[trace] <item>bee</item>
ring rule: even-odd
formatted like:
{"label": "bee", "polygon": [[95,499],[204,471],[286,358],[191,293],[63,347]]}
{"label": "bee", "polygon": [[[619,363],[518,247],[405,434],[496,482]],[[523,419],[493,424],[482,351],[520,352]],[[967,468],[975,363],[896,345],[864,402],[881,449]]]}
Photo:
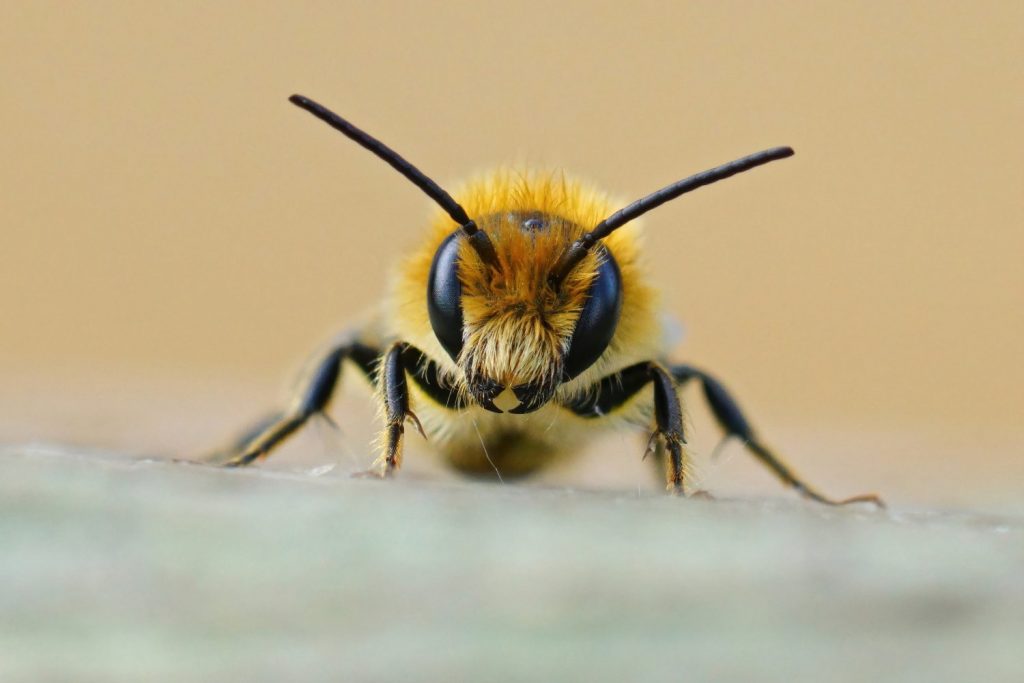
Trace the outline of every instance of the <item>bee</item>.
{"label": "bee", "polygon": [[368,474],[389,478],[401,468],[407,424],[412,426],[458,470],[466,474],[507,478],[528,475],[568,450],[578,448],[602,428],[642,427],[650,431],[645,456],[654,451],[664,463],[669,492],[690,493],[683,410],[678,393],[683,385],[697,382],[726,438],[736,438],[780,479],[807,498],[831,505],[882,500],[869,494],[834,501],[805,482],[763,442],[728,391],[711,373],[692,365],[669,362],[655,294],[644,273],[635,220],[655,208],[693,190],[795,154],[789,146],[767,149],[675,182],[616,211],[607,196],[559,172],[499,170],[468,184],[457,199],[387,145],[311,99],[295,94],[289,100],[371,152],[423,191],[439,207],[423,241],[398,270],[390,296],[369,323],[336,340],[308,366],[287,409],[257,423],[217,456],[217,463],[231,467],[246,466],[263,459],[316,415],[325,415],[344,366],[351,365],[376,387],[383,425],[378,444],[380,456]]}

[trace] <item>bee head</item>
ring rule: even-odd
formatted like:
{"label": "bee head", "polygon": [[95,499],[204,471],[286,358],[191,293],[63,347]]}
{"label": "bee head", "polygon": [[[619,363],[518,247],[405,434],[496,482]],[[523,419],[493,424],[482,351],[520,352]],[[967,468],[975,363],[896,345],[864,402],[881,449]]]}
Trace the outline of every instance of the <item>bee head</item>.
{"label": "bee head", "polygon": [[537,194],[530,184],[504,181],[493,187],[484,186],[464,207],[429,177],[380,141],[318,103],[295,94],[289,100],[331,126],[390,165],[431,198],[458,229],[442,242],[433,257],[427,284],[427,306],[431,326],[438,341],[463,372],[470,394],[481,406],[501,413],[492,400],[509,388],[520,401],[511,413],[532,412],[550,400],[559,384],[572,379],[599,360],[614,336],[622,305],[622,276],[611,252],[601,243],[613,232],[648,211],[697,188],[794,154],[788,146],[768,149],[682,179],[609,215],[604,200],[550,176]]}
{"label": "bee head", "polygon": [[427,288],[427,304],[432,328],[442,346],[462,370],[471,396],[485,409],[501,412],[492,400],[509,388],[520,403],[509,411],[518,414],[532,412],[549,401],[560,383],[573,379],[599,359],[614,335],[622,306],[622,278],[612,253],[602,247],[589,254],[557,288],[551,284],[551,273],[572,241],[586,232],[582,227],[564,218],[535,211],[510,211],[489,215],[477,221],[493,246],[494,259],[490,263],[472,248],[459,231],[444,239],[433,258]]}

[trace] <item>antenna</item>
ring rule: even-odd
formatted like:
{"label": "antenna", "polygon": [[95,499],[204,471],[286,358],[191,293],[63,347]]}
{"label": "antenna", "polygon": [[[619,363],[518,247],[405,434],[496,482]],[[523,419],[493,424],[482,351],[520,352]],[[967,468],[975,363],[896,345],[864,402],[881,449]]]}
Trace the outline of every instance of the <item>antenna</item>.
{"label": "antenna", "polygon": [[497,266],[497,258],[492,244],[486,234],[482,232],[458,202],[434,181],[403,157],[382,142],[320,104],[301,95],[296,94],[289,97],[290,102],[307,111],[337,130],[384,161],[419,188],[445,211],[460,227],[465,236],[484,262],[492,266]]}
{"label": "antenna", "polygon": [[573,243],[555,265],[548,277],[549,282],[556,290],[566,277],[596,243],[627,223],[661,205],[695,189],[711,184],[776,160],[783,159],[795,155],[791,147],[777,147],[755,153],[685,178],[636,201],[614,213]]}

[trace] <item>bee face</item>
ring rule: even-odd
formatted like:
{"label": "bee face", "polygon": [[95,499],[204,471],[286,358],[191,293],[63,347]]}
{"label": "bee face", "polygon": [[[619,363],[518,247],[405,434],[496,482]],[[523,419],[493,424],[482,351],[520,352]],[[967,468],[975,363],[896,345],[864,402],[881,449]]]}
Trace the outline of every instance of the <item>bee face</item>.
{"label": "bee face", "polygon": [[[435,249],[427,252],[427,315],[423,316],[421,259],[414,259],[405,275],[420,305],[396,319],[411,326],[426,317],[436,341],[455,364],[461,385],[480,406],[501,413],[493,399],[510,389],[520,402],[510,413],[530,413],[549,401],[560,384],[579,375],[605,355],[618,326],[622,309],[623,277],[610,248],[612,233],[652,209],[693,190],[793,154],[792,148],[780,147],[759,152],[673,183],[611,214],[606,198],[558,174],[500,173],[477,185],[460,203],[427,176],[385,144],[324,107],[298,94],[289,99],[383,160],[433,199],[446,216],[440,218],[445,227]],[[387,408],[397,415],[405,412],[399,401],[404,376],[392,359],[391,381],[395,402]],[[635,328],[644,297],[633,294],[626,317]],[[632,343],[642,345],[642,335],[633,332]],[[406,338],[419,341],[414,329]],[[400,435],[400,422],[390,427]],[[450,233],[452,220],[460,229]]]}
{"label": "bee face", "polygon": [[510,388],[520,403],[509,411],[518,414],[532,412],[549,401],[561,382],[571,380],[592,365],[606,349],[615,332],[621,310],[622,278],[613,256],[603,248],[595,250],[558,288],[551,285],[550,274],[569,244],[585,232],[582,227],[563,218],[539,212],[506,212],[483,217],[476,221],[494,246],[495,263],[485,263],[458,231],[444,240],[434,255],[428,280],[427,301],[430,323],[439,342],[461,370],[471,397],[484,408],[501,413],[493,399]]}

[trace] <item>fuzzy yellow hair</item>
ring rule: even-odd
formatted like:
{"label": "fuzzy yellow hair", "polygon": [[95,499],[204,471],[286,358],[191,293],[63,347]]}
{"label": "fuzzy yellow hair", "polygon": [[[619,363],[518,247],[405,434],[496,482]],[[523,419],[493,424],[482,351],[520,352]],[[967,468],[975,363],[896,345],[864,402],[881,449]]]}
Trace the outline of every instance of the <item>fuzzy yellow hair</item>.
{"label": "fuzzy yellow hair", "polygon": [[[425,298],[431,264],[438,247],[458,227],[441,211],[435,215],[428,239],[399,269],[390,326],[396,338],[409,341],[437,361],[456,387],[469,374],[492,378],[508,386],[529,383],[557,383],[561,374],[561,364],[591,283],[604,254],[594,249],[566,278],[557,292],[547,285],[548,274],[567,246],[618,208],[603,194],[561,172],[502,169],[473,180],[454,196],[492,241],[500,265],[496,270],[485,265],[465,243],[458,256],[465,329],[465,344],[456,366],[438,342],[430,325]],[[598,375],[619,369],[629,363],[661,356],[653,293],[646,284],[638,258],[637,228],[629,225],[601,242],[619,265],[623,284],[623,307],[618,328],[604,356],[572,384],[582,386],[591,385]],[[533,217],[543,222],[542,229],[523,229],[523,222]]]}

